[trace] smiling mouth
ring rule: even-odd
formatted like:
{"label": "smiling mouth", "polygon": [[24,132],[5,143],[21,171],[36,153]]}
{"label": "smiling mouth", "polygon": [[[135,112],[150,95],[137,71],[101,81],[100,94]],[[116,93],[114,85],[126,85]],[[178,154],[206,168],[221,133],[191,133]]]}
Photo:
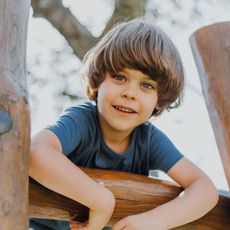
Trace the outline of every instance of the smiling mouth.
{"label": "smiling mouth", "polygon": [[113,108],[114,108],[119,111],[126,113],[128,113],[133,114],[137,112],[133,110],[133,109],[121,106],[114,105]]}

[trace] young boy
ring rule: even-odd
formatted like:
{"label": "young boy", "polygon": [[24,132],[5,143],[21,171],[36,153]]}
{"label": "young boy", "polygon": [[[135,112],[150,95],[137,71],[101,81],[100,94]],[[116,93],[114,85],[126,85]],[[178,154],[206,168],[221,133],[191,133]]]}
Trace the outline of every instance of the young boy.
{"label": "young boy", "polygon": [[[106,225],[112,214],[115,200],[112,193],[101,185],[95,182],[81,171],[77,166],[125,171],[139,174],[148,175],[150,170],[158,169],[165,172],[180,185],[185,189],[183,196],[178,197],[171,201],[147,212],[124,218],[113,226],[113,230],[151,230],[164,230],[180,226],[199,218],[205,214],[217,204],[218,194],[216,189],[208,177],[197,167],[182,155],[165,135],[148,121],[150,117],[159,115],[163,110],[176,107],[180,104],[184,81],[184,74],[182,64],[177,50],[167,35],[159,28],[144,20],[134,20],[129,22],[118,25],[105,35],[97,45],[89,51],[84,60],[83,76],[87,81],[87,92],[88,98],[96,102],[96,106],[89,102],[79,106],[69,108],[61,115],[56,123],[43,130],[34,137],[31,146],[29,175],[45,186],[55,191],[73,199],[89,207],[90,213],[88,222],[83,224],[71,224],[72,229],[96,230],[101,229]],[[30,226],[34,229],[53,229],[57,230],[69,229],[69,223],[65,222],[31,219]]]}

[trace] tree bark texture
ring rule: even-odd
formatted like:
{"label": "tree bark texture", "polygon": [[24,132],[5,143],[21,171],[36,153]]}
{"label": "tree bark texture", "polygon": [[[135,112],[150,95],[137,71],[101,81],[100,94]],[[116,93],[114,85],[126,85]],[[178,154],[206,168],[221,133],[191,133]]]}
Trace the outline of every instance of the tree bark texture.
{"label": "tree bark texture", "polygon": [[0,3],[0,230],[24,230],[28,228],[28,158],[27,156],[29,148],[30,138],[30,122],[29,115],[28,96],[26,80],[26,52],[27,30],[27,24],[30,4],[30,0],[1,0]]}
{"label": "tree bark texture", "polygon": [[198,70],[204,96],[206,104],[212,124],[218,147],[228,184],[230,189],[230,99],[230,28],[230,22],[222,22],[201,28],[192,35],[190,39],[190,42]]}
{"label": "tree bark texture", "polygon": [[[116,199],[116,206],[112,217],[109,224],[110,225],[119,220],[127,216],[143,212],[154,208],[174,198],[179,195],[182,189],[174,184],[160,180],[149,178],[145,176],[123,172],[119,172],[85,168],[84,171],[91,177],[98,181],[103,181],[106,187],[107,187],[113,192]],[[30,180],[29,200],[30,204],[30,216],[52,219],[66,220],[70,220],[74,219],[78,221],[83,221],[87,219],[88,215],[88,209],[82,205],[70,199],[49,190],[45,188],[33,180]],[[230,193],[226,192],[220,192],[220,199],[218,204],[210,213],[198,220],[177,229],[190,230],[190,229],[197,230],[225,230],[230,229],[230,221],[229,217],[230,209]]]}

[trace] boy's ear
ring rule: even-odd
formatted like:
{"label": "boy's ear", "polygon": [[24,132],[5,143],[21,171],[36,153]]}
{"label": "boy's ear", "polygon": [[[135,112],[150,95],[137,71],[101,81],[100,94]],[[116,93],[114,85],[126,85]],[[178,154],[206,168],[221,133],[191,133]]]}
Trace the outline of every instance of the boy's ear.
{"label": "boy's ear", "polygon": [[87,93],[90,100],[92,100],[96,101],[97,100],[98,92],[98,88],[93,88],[95,89],[89,88],[88,89],[88,93]]}
{"label": "boy's ear", "polygon": [[93,94],[97,93],[98,91],[98,87],[96,88],[92,88],[94,89],[90,88],[90,93]]}

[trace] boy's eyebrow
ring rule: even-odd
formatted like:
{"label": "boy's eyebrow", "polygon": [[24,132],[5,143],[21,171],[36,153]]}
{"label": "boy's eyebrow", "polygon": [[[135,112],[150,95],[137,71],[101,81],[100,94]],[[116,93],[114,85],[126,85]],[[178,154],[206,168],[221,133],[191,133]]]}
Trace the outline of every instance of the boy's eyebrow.
{"label": "boy's eyebrow", "polygon": [[149,77],[144,77],[141,79],[151,81],[156,83],[156,81]]}
{"label": "boy's eyebrow", "polygon": [[150,76],[144,76],[142,79],[142,80],[150,82],[153,84],[157,85],[157,81],[153,80]]}
{"label": "boy's eyebrow", "polygon": [[[140,71],[144,76],[145,77],[141,77],[145,80],[150,80],[155,82],[155,80],[153,80],[150,76],[145,74],[141,71]],[[131,73],[127,72],[124,68],[123,70],[118,71],[118,73],[121,73],[129,75]]]}
{"label": "boy's eyebrow", "polygon": [[120,70],[116,72],[118,73],[128,74],[128,73],[124,68],[123,70]]}
{"label": "boy's eyebrow", "polygon": [[[142,77],[142,80],[145,80],[150,81],[155,84],[157,84],[157,82],[150,77],[150,76],[145,74],[142,72],[144,75],[144,77]],[[131,74],[127,72],[126,69],[124,69],[117,72],[121,74],[127,74],[127,75]]]}

